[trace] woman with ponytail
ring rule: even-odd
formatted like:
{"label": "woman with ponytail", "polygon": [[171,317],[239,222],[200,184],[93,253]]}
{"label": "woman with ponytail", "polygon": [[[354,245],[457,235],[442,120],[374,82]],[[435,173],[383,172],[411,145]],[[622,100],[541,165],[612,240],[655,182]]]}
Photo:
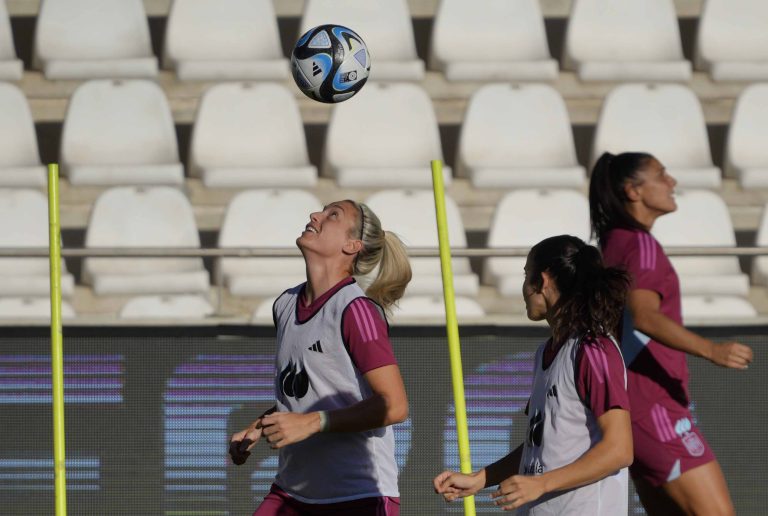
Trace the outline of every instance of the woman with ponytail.
{"label": "woman with ponytail", "polygon": [[[329,204],[321,212],[311,213],[310,220],[297,240],[306,264],[307,282],[285,291],[273,304],[273,316],[277,331],[276,378],[276,405],[230,439],[230,453],[235,464],[244,464],[253,446],[263,437],[272,448],[279,450],[278,472],[272,488],[254,514],[258,516],[327,514],[355,516],[400,514],[393,432],[389,426],[407,419],[409,403],[389,339],[385,312],[402,296],[412,274],[404,246],[394,234],[383,230],[377,217],[366,205],[347,200]],[[371,285],[364,292],[353,277],[371,274],[378,266],[378,271]]]}
{"label": "woman with ponytail", "polygon": [[699,515],[733,515],[734,509],[722,471],[712,451],[696,426],[689,410],[687,354],[705,358],[718,365],[744,370],[752,359],[752,349],[737,342],[715,343],[682,327],[679,279],[663,249],[650,232],[655,219],[677,209],[674,195],[675,181],[657,159],[646,153],[604,154],[598,160],[592,173],[589,193],[592,227],[608,265],[620,267],[632,275],[633,283],[627,299],[621,342],[627,368],[634,443],[634,462],[630,471],[642,503],[650,515],[694,514]]}
{"label": "woman with ponytail", "polygon": [[500,460],[472,474],[445,471],[434,479],[434,489],[449,501],[474,494],[484,487],[499,485],[491,495],[503,510],[519,509],[517,514],[531,515],[616,516],[626,515],[628,510],[628,483],[626,467],[632,462],[632,441],[625,369],[619,347],[613,337],[620,323],[623,303],[629,284],[629,277],[621,270],[604,267],[599,251],[575,237],[564,235],[546,239],[532,248],[526,262],[523,292],[528,318],[535,321],[547,320],[552,336],[536,352],[533,386],[526,410],[529,424],[526,441]]}

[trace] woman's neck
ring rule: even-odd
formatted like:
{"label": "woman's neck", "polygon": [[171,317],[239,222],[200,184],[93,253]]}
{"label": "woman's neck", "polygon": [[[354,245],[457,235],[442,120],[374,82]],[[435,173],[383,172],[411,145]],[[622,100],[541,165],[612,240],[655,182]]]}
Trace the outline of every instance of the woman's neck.
{"label": "woman's neck", "polygon": [[320,263],[312,263],[306,262],[306,272],[307,282],[304,293],[306,304],[309,305],[338,283],[350,275],[347,269],[336,264]]}

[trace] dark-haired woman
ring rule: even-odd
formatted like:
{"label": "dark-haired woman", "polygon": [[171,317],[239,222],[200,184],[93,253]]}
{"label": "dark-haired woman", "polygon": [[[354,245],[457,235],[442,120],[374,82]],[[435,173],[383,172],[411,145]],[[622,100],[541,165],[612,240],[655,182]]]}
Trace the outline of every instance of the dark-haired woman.
{"label": "dark-haired woman", "polygon": [[631,402],[635,460],[630,471],[643,505],[651,515],[693,514],[698,515],[731,515],[734,509],[722,471],[706,441],[694,424],[689,408],[687,354],[705,358],[720,366],[744,370],[752,359],[751,348],[735,342],[717,344],[682,327],[679,280],[664,250],[650,233],[656,218],[676,210],[674,191],[676,182],[657,159],[646,153],[626,153],[615,155],[605,153],[597,162],[592,173],[589,191],[592,226],[608,265],[621,267],[633,276],[622,334],[622,350],[628,369],[628,390]]}
{"label": "dark-haired woman", "polygon": [[604,267],[599,251],[575,237],[564,235],[546,239],[532,248],[526,261],[523,294],[529,319],[548,321],[552,335],[537,351],[532,392],[526,409],[529,425],[526,441],[502,459],[472,474],[445,471],[434,479],[434,489],[449,501],[474,494],[484,487],[499,485],[491,495],[503,510],[519,509],[518,514],[536,515],[614,516],[627,514],[627,467],[632,461],[632,439],[624,363],[617,344],[611,336],[620,324],[623,302],[629,283],[628,276],[619,270]]}
{"label": "dark-haired woman", "polygon": [[[254,516],[395,516],[399,515],[398,473],[392,424],[402,422],[408,415],[408,403],[403,382],[390,344],[384,311],[402,296],[412,274],[405,248],[395,234],[383,230],[378,217],[364,204],[346,200],[329,204],[321,211],[310,214],[308,223],[296,242],[305,260],[307,281],[280,294],[272,307],[277,333],[275,406],[230,439],[230,453],[235,464],[243,464],[262,436],[279,454],[278,473],[273,485]],[[376,278],[364,292],[352,275],[366,275],[378,267]]]}

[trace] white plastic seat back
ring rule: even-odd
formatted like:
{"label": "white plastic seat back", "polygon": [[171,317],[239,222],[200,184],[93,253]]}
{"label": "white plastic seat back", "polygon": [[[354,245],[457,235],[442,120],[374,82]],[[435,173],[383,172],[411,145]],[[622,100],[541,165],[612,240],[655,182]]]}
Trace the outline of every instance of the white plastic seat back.
{"label": "white plastic seat back", "polygon": [[551,86],[535,84],[519,86],[503,84],[494,84],[481,87],[470,99],[461,129],[458,154],[458,174],[470,177],[473,185],[477,187],[501,188],[538,187],[582,187],[585,182],[585,172],[577,161],[570,121],[565,103],[559,93]]}
{"label": "white plastic seat back", "polygon": [[[86,234],[85,246],[89,248],[112,247],[120,248],[155,247],[164,249],[201,247],[191,203],[181,192],[171,187],[118,187],[107,190],[100,195],[93,206]],[[209,280],[201,258],[133,258],[86,258],[83,263],[83,282],[92,284],[97,294],[166,294],[207,292]]]}
{"label": "white plastic seat back", "polygon": [[[421,86],[407,83],[393,84],[380,84],[373,83],[365,86],[355,97],[354,102],[344,102],[334,107],[328,127],[324,157],[325,161],[325,175],[334,175],[339,186],[357,188],[407,188],[412,187],[431,188],[432,184],[430,165],[430,160],[442,159],[442,148],[437,121],[430,97]],[[444,167],[444,179],[450,182],[451,174],[449,167]]]}
{"label": "white plastic seat back", "polygon": [[251,324],[274,326],[274,321],[272,309],[276,298],[272,297],[259,303],[255,310],[253,312],[251,318]]}
{"label": "white plastic seat back", "polygon": [[538,0],[483,0],[481,6],[464,0],[442,0],[435,15],[431,46],[431,67],[443,70],[448,80],[498,81],[537,80],[554,80],[558,74],[558,64],[550,55],[543,19]]}
{"label": "white plastic seat back", "polygon": [[306,0],[300,26],[300,33],[297,38],[311,28],[330,23],[348,27],[360,35],[366,44],[371,57],[370,81],[421,81],[424,77],[424,62],[417,57],[413,28],[407,0],[388,0],[384,2],[380,0]]}
{"label": "white plastic seat back", "polygon": [[627,151],[648,152],[658,159],[678,182],[679,188],[718,188],[721,183],[720,169],[713,165],[703,112],[699,100],[694,92],[682,85],[661,85],[629,84],[616,87],[607,95],[602,107],[593,144],[592,157],[594,163],[603,152],[621,153]]}
{"label": "white plastic seat back", "polygon": [[16,81],[21,80],[23,73],[23,65],[22,61],[18,59],[16,54],[10,22],[9,15],[4,1],[0,3],[0,80],[7,81]]}
{"label": "white plastic seat back", "polygon": [[70,100],[62,131],[61,159],[71,183],[78,185],[161,184],[181,184],[183,180],[183,170],[179,160],[175,129],[169,106],[162,89],[154,82],[138,80],[126,81],[99,80],[87,82],[78,87]]}
{"label": "white plastic seat back", "polygon": [[[768,256],[759,256],[754,258],[752,266],[752,279],[757,285],[768,286]],[[768,246],[768,202],[763,207],[761,218],[756,235],[756,246]]]}
{"label": "white plastic seat back", "polygon": [[707,323],[729,321],[733,319],[747,319],[756,317],[758,313],[752,304],[744,297],[722,295],[714,296],[682,296],[681,301],[682,315],[684,323]]}
{"label": "white plastic seat back", "polygon": [[207,187],[313,187],[317,181],[317,170],[309,161],[302,119],[294,96],[281,85],[231,83],[217,85],[208,90],[202,98],[197,114],[191,142],[190,157],[191,175],[202,178]]}
{"label": "white plastic seat back", "polygon": [[[434,200],[434,194],[427,190],[388,190],[374,193],[365,202],[379,218],[384,230],[395,232],[407,247],[431,247],[437,249],[439,245]],[[439,258],[419,257],[410,259],[413,277],[406,291],[408,295],[435,294],[442,292],[441,269]],[[452,258],[452,271],[454,275],[454,287],[458,295],[476,295],[478,290],[478,279],[471,271],[469,258]],[[446,196],[446,210],[450,247],[459,249],[467,247],[466,235],[458,206],[452,198]]]}
{"label": "white plastic seat back", "polygon": [[672,0],[617,1],[613,0],[573,0],[564,46],[564,68],[578,71],[579,77],[583,80],[656,81],[688,81],[691,76],[691,63],[684,59],[675,7]]}
{"label": "white plastic seat back", "polygon": [[696,59],[697,67],[709,71],[714,80],[761,81],[768,81],[768,3],[763,0],[707,0],[704,4],[698,27],[696,47]]}
{"label": "white plastic seat back", "polygon": [[158,68],[151,46],[148,21],[142,0],[43,0],[37,20],[34,55],[36,67],[41,68],[48,79],[140,78],[149,78],[157,76]]}
{"label": "white plastic seat back", "polygon": [[[391,321],[395,325],[413,320],[420,320],[427,319],[443,324],[445,320],[445,304],[442,296],[406,296],[399,301],[393,309]],[[484,309],[475,299],[460,296],[455,298],[456,315],[460,319],[479,319],[486,315]]]}
{"label": "white plastic seat back", "polygon": [[737,100],[728,133],[725,156],[725,168],[726,176],[738,177],[743,188],[763,188],[768,187],[768,146],[766,146],[766,135],[768,135],[768,84],[756,84],[748,87],[744,90]]}
{"label": "white plastic seat back", "polygon": [[213,314],[213,308],[207,300],[201,296],[187,295],[177,296],[141,296],[130,299],[123,307],[118,316],[124,319],[146,319],[169,318],[202,319]]}
{"label": "white plastic seat back", "polygon": [[288,77],[288,61],[283,55],[272,0],[174,0],[168,18],[165,40],[165,67],[175,67],[179,79],[186,80],[281,80]]}
{"label": "white plastic seat back", "polygon": [[[705,247],[709,246],[736,247],[735,235],[727,205],[720,196],[710,191],[694,191],[679,192],[676,196],[677,210],[658,218],[655,222],[651,232],[664,247]],[[669,258],[680,278],[682,295],[717,294],[747,295],[749,287],[747,276],[742,273],[737,256],[678,256]]]}
{"label": "white plastic seat back", "polygon": [[[0,189],[0,248],[22,248],[47,249],[49,244],[48,201],[40,191],[23,189]],[[21,257],[19,258],[0,258],[0,296],[44,297],[50,294],[50,269],[49,258]],[[74,278],[68,273],[63,258],[61,264],[61,289],[64,296],[71,296],[74,290]]]}
{"label": "white plastic seat back", "polygon": [[[296,240],[301,234],[309,220],[310,213],[322,210],[322,203],[313,195],[303,190],[250,190],[237,194],[228,205],[219,235],[219,247],[283,247],[287,250],[296,250]],[[233,294],[264,297],[275,295],[306,280],[304,261],[302,257],[268,258],[221,258],[220,265],[225,282]]]}
{"label": "white plastic seat back", "polygon": [[[565,234],[575,236],[587,242],[591,235],[588,200],[580,192],[569,190],[518,190],[506,194],[496,208],[489,232],[487,247],[492,248],[516,247],[529,248],[546,238]],[[484,271],[484,282],[495,285],[504,296],[519,296],[524,276],[525,257],[497,257],[486,259]]]}
{"label": "white plastic seat back", "polygon": [[[30,298],[20,297],[9,297],[7,298],[0,298],[0,319],[5,320],[9,320],[18,319],[22,320],[31,319],[50,320],[50,314],[51,304],[49,298],[41,297]],[[76,317],[75,311],[70,303],[66,301],[62,301],[61,306],[61,315],[63,319],[71,319]]]}
{"label": "white plastic seat back", "polygon": [[0,145],[0,187],[44,187],[47,183],[46,172],[40,161],[34,123],[27,100],[23,92],[14,85],[0,82]]}

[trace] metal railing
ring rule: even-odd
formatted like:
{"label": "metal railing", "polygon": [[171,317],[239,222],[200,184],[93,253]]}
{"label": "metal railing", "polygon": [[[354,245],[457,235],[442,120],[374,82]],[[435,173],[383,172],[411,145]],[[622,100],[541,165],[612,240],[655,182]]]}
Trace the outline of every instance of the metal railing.
{"label": "metal railing", "polygon": [[[103,257],[170,258],[195,257],[210,258],[238,258],[296,257],[301,256],[298,248],[250,247],[212,248],[137,247],[133,248],[119,247],[94,247],[92,248],[61,248],[61,256],[67,258]],[[754,256],[768,255],[768,247],[754,246],[750,247],[665,247],[666,254],[670,256]],[[479,258],[498,257],[527,257],[530,247],[480,248],[460,248],[456,247],[451,249],[452,257],[475,257]],[[0,258],[49,257],[48,247],[0,248]],[[407,250],[410,257],[439,257],[439,248],[412,247]]]}

